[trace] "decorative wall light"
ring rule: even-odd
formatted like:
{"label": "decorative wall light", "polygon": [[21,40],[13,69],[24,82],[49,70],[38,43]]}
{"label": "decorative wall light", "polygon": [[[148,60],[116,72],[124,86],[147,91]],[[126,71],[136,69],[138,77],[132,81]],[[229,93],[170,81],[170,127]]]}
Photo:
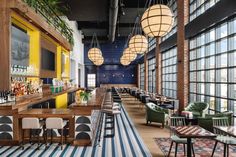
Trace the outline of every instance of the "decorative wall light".
{"label": "decorative wall light", "polygon": [[[152,37],[161,37],[167,34],[172,28],[174,21],[173,14],[170,8],[167,6],[163,4],[155,4],[147,9],[144,13],[141,19],[141,23],[142,29],[147,36]],[[152,0],[149,1],[149,7],[152,1]]]}
{"label": "decorative wall light", "polygon": [[145,52],[147,50],[148,46],[148,42],[147,38],[143,35],[142,34],[142,30],[140,24],[140,18],[138,15],[137,18],[136,18],[132,33],[132,37],[129,42],[129,46],[134,53],[141,54]]}

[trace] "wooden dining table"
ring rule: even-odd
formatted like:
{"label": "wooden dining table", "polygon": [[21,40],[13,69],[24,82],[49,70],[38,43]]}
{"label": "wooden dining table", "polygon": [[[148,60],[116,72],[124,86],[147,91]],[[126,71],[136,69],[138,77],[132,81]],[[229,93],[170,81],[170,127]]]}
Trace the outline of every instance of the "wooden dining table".
{"label": "wooden dining table", "polygon": [[216,135],[201,127],[197,125],[194,125],[190,126],[183,126],[171,127],[171,129],[178,137],[183,138],[187,138],[187,157],[191,157],[192,156],[191,147],[191,142],[192,138],[215,138],[216,136]]}

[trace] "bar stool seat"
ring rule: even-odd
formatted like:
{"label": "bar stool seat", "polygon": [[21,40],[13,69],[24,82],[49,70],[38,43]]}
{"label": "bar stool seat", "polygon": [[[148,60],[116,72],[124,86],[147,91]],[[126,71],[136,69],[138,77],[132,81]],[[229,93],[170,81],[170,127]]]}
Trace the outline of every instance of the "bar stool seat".
{"label": "bar stool seat", "polygon": [[[39,118],[29,117],[30,118],[26,117],[28,118],[22,118],[22,149],[24,149],[24,138],[25,130],[30,130],[30,140],[31,142],[32,134],[32,130],[36,130],[40,129],[39,130],[43,129],[44,132],[44,121],[40,121]],[[40,131],[37,136],[38,148],[39,150],[39,137]]]}
{"label": "bar stool seat", "polygon": [[[64,126],[65,126],[67,122],[65,120],[64,122],[62,118],[53,117],[51,118],[47,118],[45,124],[46,122],[46,130],[51,130],[51,144],[52,142],[53,137],[52,132],[52,130],[55,129],[60,129],[61,131],[61,144],[60,142],[61,146],[61,151],[63,148],[63,142],[64,130]],[[47,132],[46,134],[46,148],[47,146]]]}

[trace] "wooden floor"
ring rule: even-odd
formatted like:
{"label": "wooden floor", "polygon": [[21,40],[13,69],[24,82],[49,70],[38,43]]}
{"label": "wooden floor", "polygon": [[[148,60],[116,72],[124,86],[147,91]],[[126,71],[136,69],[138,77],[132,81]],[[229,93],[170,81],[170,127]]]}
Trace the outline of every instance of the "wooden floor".
{"label": "wooden floor", "polygon": [[164,156],[162,152],[154,141],[154,137],[168,137],[171,135],[170,134],[169,130],[165,128],[161,128],[160,125],[153,123],[155,124],[152,124],[146,125],[145,114],[145,109],[144,104],[132,97],[127,95],[123,95],[122,97],[122,101],[125,107],[125,108],[133,122],[141,137],[153,156],[154,157],[162,157]]}

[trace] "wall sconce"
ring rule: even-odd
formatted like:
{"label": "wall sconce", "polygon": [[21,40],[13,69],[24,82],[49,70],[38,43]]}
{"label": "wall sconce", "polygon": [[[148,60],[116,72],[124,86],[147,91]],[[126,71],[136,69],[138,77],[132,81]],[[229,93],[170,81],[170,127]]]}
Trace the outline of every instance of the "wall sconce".
{"label": "wall sconce", "polygon": [[130,75],[133,77],[134,77],[134,74]]}

